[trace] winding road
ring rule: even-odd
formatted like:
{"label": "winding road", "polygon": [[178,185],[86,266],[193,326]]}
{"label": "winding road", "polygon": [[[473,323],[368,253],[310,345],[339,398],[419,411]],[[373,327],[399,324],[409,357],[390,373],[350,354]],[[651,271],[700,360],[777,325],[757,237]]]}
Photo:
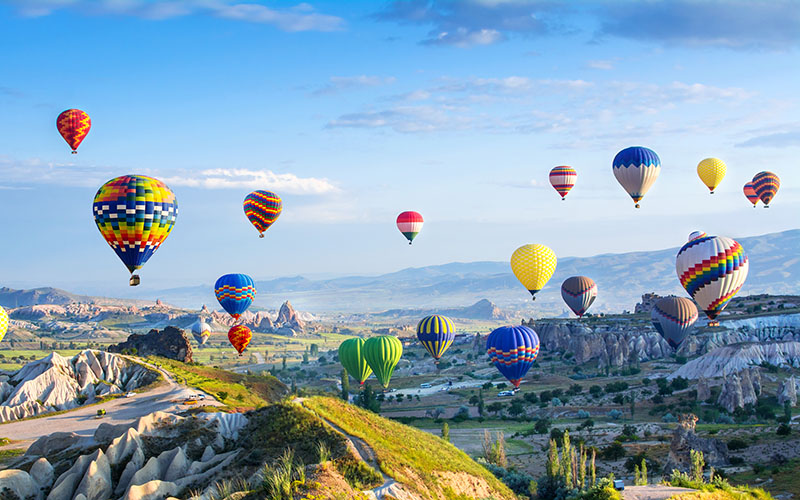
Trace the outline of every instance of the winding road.
{"label": "winding road", "polygon": [[[99,404],[80,407],[63,413],[9,422],[0,424],[0,436],[15,440],[12,444],[1,448],[27,449],[37,438],[56,432],[72,432],[82,436],[92,436],[100,423],[117,424],[130,423],[141,417],[157,411],[175,412],[188,408],[183,403],[185,399],[194,394],[205,394],[201,391],[180,385],[165,370],[137,359],[136,362],[158,371],[163,375],[165,383],[129,398],[121,397]],[[207,394],[202,404],[212,406],[223,405]],[[101,409],[107,410],[103,418],[96,418],[96,412]]]}

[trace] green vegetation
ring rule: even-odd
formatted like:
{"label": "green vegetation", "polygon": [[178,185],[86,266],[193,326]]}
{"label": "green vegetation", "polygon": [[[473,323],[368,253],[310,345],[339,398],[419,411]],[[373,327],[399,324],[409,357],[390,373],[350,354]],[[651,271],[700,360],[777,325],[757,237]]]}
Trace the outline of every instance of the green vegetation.
{"label": "green vegetation", "polygon": [[669,482],[671,486],[688,488],[700,490],[696,493],[689,493],[672,497],[673,500],[748,500],[752,499],[761,500],[773,500],[772,495],[762,489],[745,486],[733,487],[727,480],[716,474],[714,468],[710,468],[708,481],[705,480],[704,473],[705,460],[701,451],[690,450],[691,458],[691,468],[688,474],[676,470],[672,472]]}
{"label": "green vegetation", "polygon": [[796,458],[781,464],[772,464],[767,467],[755,467],[759,470],[752,470],[731,475],[729,481],[737,486],[740,485],[752,484],[758,480],[763,480],[769,478],[768,484],[764,484],[764,488],[775,494],[791,494],[795,497],[800,497],[800,477],[797,473],[800,468],[800,459]]}
{"label": "green vegetation", "polygon": [[345,432],[364,440],[375,452],[382,471],[396,480],[414,488],[432,487],[437,484],[436,472],[466,473],[483,479],[503,497],[513,498],[511,491],[490,472],[452,445],[433,435],[383,418],[365,410],[345,403],[338,399],[322,397],[314,397],[303,401],[304,405],[325,419],[342,428]]}
{"label": "green vegetation", "polygon": [[224,404],[230,407],[249,408],[259,407],[271,402],[280,400],[287,392],[286,386],[273,376],[267,375],[245,375],[193,364],[188,364],[166,358],[150,357],[147,361],[170,372],[179,381],[208,393],[216,397]]}

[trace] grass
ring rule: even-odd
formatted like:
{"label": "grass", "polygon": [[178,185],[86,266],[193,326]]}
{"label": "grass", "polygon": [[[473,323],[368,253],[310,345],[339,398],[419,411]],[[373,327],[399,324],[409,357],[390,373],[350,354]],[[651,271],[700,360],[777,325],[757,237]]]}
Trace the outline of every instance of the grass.
{"label": "grass", "polygon": [[305,400],[303,404],[323,418],[342,428],[347,433],[362,439],[375,451],[378,461],[383,472],[400,482],[423,493],[425,487],[436,490],[437,478],[435,472],[463,472],[483,479],[504,498],[514,498],[513,493],[498,479],[486,469],[474,461],[466,454],[440,438],[414,428],[403,425],[334,398],[314,397]]}
{"label": "grass", "polygon": [[0,465],[10,461],[17,457],[22,456],[25,452],[25,450],[20,448],[16,448],[14,449],[10,449],[0,450]]}
{"label": "grass", "polygon": [[285,385],[273,376],[249,375],[239,374],[219,369],[198,365],[188,364],[160,357],[149,357],[147,361],[164,369],[172,374],[177,380],[214,396],[225,405],[232,408],[256,408],[281,399],[288,391]]}
{"label": "grass", "polygon": [[767,484],[763,485],[764,489],[776,494],[783,493],[789,493],[796,497],[800,497],[800,477],[797,473],[800,468],[800,459],[796,458],[787,462],[785,465],[766,467],[763,471],[756,473],[752,470],[731,475],[730,482],[738,485],[745,484],[754,484],[759,479],[765,480],[769,478],[771,481]]}

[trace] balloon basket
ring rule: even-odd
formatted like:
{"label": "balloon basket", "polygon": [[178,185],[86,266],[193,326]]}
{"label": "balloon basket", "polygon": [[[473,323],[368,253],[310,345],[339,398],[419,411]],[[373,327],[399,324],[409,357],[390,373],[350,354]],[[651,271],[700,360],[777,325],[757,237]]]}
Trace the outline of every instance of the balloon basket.
{"label": "balloon basket", "polygon": [[74,150],[70,153],[73,154],[77,154],[77,152],[78,151]]}
{"label": "balloon basket", "polygon": [[262,233],[260,233],[259,236],[259,238],[264,238],[264,234]]}
{"label": "balloon basket", "polygon": [[637,209],[641,207],[640,206],[637,202],[635,205],[635,209],[636,207]]}
{"label": "balloon basket", "polygon": [[134,274],[134,275],[131,276],[129,280],[129,285],[132,286],[138,286],[140,283],[140,278],[139,276]]}
{"label": "balloon basket", "polygon": [[413,242],[409,241],[409,245],[412,245],[412,243]]}

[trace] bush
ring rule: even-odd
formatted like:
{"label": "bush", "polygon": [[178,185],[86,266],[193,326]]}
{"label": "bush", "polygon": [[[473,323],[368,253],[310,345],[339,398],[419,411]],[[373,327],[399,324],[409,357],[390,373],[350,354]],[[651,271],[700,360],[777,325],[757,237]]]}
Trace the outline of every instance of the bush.
{"label": "bush", "polygon": [[551,423],[549,419],[545,417],[537,421],[534,427],[534,431],[538,434],[545,434],[549,431]]}
{"label": "bush", "polygon": [[458,410],[452,418],[453,421],[458,422],[462,422],[470,418],[469,413],[469,408],[466,406],[460,406]]}
{"label": "bush", "polygon": [[552,405],[555,406],[562,406],[563,404],[563,403],[560,398],[556,397],[554,397],[551,401]]}
{"label": "bush", "polygon": [[533,392],[528,392],[530,393],[525,393],[523,397],[526,402],[533,404],[537,403],[539,399],[537,395]]}
{"label": "bush", "polygon": [[572,497],[576,500],[621,500],[622,498],[620,493],[614,488],[612,478],[603,478],[598,481],[598,483],[587,490],[579,493],[576,497]]}
{"label": "bush", "polygon": [[607,416],[615,420],[619,419],[622,415],[622,412],[616,409],[613,409],[607,413]]}
{"label": "bush", "polygon": [[563,436],[564,434],[562,430],[556,427],[555,427],[551,429],[550,434],[550,438],[556,440],[556,442],[560,442],[563,440]]}
{"label": "bush", "polygon": [[743,449],[748,448],[749,444],[746,440],[739,438],[732,438],[727,444],[729,450],[734,451]]}
{"label": "bush", "polygon": [[598,385],[593,385],[589,388],[589,392],[591,396],[597,397],[601,395],[603,391],[602,387]]}
{"label": "bush", "polygon": [[613,382],[606,384],[605,388],[605,392],[608,393],[621,392],[627,390],[629,387],[628,383],[623,381]]}
{"label": "bush", "polygon": [[670,413],[666,414],[662,416],[662,421],[666,423],[672,423],[677,422],[677,418]]}
{"label": "bush", "polygon": [[547,403],[551,401],[553,397],[553,395],[551,391],[542,391],[539,396],[539,400],[543,403]]}
{"label": "bush", "polygon": [[493,474],[500,479],[515,493],[519,495],[527,495],[530,493],[529,489],[531,484],[534,480],[534,477],[524,472],[518,471],[512,468],[507,469],[490,463],[484,463],[483,465]]}
{"label": "bush", "polygon": [[733,418],[729,415],[722,414],[716,419],[715,423],[720,424],[725,424],[730,425],[735,423]]}
{"label": "bush", "polygon": [[781,436],[785,436],[790,435],[791,431],[791,429],[789,425],[785,424],[780,424],[776,431],[777,435]]}
{"label": "bush", "polygon": [[583,410],[579,410],[577,413],[577,418],[582,419],[586,419],[590,417],[590,415],[587,411]]}
{"label": "bush", "polygon": [[626,452],[621,442],[615,441],[609,445],[601,450],[600,453],[601,458],[608,460],[618,460],[626,456]]}

